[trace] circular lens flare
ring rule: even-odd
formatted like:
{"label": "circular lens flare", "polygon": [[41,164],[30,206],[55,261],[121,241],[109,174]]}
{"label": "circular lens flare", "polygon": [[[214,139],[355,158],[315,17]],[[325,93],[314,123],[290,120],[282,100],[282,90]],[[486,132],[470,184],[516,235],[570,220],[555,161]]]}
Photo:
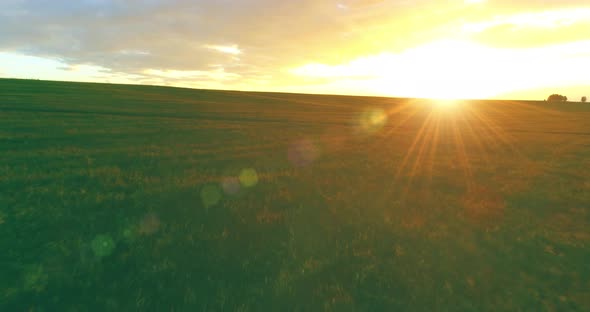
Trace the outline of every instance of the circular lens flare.
{"label": "circular lens flare", "polygon": [[388,118],[387,114],[384,110],[380,109],[371,109],[363,112],[360,117],[358,127],[363,133],[368,134],[373,134],[380,130],[386,123]]}
{"label": "circular lens flare", "polygon": [[259,182],[259,178],[258,174],[256,170],[252,168],[246,168],[241,171],[241,172],[238,178],[242,186],[247,188],[252,187],[253,187]]}

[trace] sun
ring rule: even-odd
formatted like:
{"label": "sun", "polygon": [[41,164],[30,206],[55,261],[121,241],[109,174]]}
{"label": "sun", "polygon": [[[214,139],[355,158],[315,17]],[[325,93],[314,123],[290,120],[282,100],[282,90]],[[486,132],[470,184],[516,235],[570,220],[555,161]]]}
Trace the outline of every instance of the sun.
{"label": "sun", "polygon": [[448,101],[464,99],[484,98],[490,96],[490,85],[479,79],[481,75],[480,68],[482,68],[481,57],[486,55],[486,49],[472,42],[457,40],[438,40],[415,49],[407,54],[408,61],[413,64],[419,74],[419,79],[414,79],[414,88],[419,89],[419,94],[423,97]]}
{"label": "sun", "polygon": [[434,101],[439,105],[437,106],[449,107],[454,105],[458,102],[457,101],[456,99],[439,99]]}
{"label": "sun", "polygon": [[[487,68],[499,66],[496,64],[485,63],[481,60],[490,60],[490,50],[473,42],[449,39],[435,41],[409,50],[404,53],[389,59],[378,59],[375,64],[367,63],[375,68],[373,72],[379,77],[374,84],[376,90],[385,93],[390,90],[392,94],[404,97],[436,99],[448,104],[456,100],[488,98],[494,96],[497,92],[489,74],[483,76],[483,72],[493,72]],[[399,72],[405,73],[401,76]]]}
{"label": "sun", "polygon": [[443,110],[447,111],[456,109],[458,107],[460,100],[456,99],[433,99],[432,102],[434,108],[438,110]]}
{"label": "sun", "polygon": [[346,63],[331,65],[319,63],[311,63],[291,69],[291,73],[300,77],[322,79],[330,82],[325,86],[339,90],[345,94],[350,94],[352,90],[362,90],[371,94],[410,98],[423,98],[448,100],[465,99],[481,99],[495,96],[512,84],[503,81],[515,79],[506,76],[506,72],[497,70],[506,66],[511,60],[497,50],[469,40],[448,38],[436,40],[398,53],[386,52],[353,59]]}

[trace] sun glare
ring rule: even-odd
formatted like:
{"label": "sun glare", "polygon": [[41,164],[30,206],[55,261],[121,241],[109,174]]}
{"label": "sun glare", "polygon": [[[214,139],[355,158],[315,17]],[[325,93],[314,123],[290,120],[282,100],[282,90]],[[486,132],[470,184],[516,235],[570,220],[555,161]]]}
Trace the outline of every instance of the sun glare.
{"label": "sun glare", "polygon": [[[492,84],[482,81],[480,72],[493,64],[484,64],[481,59],[486,59],[490,62],[494,59],[486,56],[491,53],[487,48],[468,41],[452,40],[439,40],[407,51],[401,55],[401,60],[407,68],[403,71],[411,74],[400,78],[400,76],[383,73],[383,77],[387,80],[389,85],[405,86],[409,97],[419,97],[437,99],[447,102],[460,99],[484,98],[494,96],[497,92]],[[493,70],[488,72],[493,74]]]}
{"label": "sun glare", "polygon": [[[325,87],[345,92],[355,89],[361,89],[365,92],[387,96],[452,100],[457,99],[482,99],[495,97],[516,90],[524,90],[549,86],[582,84],[587,80],[583,71],[574,70],[589,62],[584,56],[590,49],[590,41],[584,41],[523,49],[497,48],[466,40],[444,39],[435,41],[397,53],[383,53],[355,58],[346,63],[334,64],[311,63],[292,69],[291,73],[304,78],[320,78],[332,81]],[[547,72],[553,73],[561,71],[568,73],[561,76],[543,74]],[[511,68],[511,74],[507,75],[507,68]]]}
{"label": "sun glare", "polygon": [[432,101],[434,109],[442,110],[446,111],[453,110],[457,107],[460,100],[456,99],[433,99]]}
{"label": "sun glare", "polygon": [[492,52],[483,47],[467,41],[451,40],[439,40],[403,52],[398,54],[386,53],[358,58],[344,64],[331,65],[321,64],[307,64],[292,70],[295,75],[308,77],[357,80],[356,86],[362,82],[369,86],[375,93],[392,96],[426,98],[450,100],[458,99],[483,98],[495,95],[495,85],[488,83],[482,83],[481,79],[474,79],[480,76],[479,72],[493,65],[481,62],[482,58],[492,60],[486,56]]}

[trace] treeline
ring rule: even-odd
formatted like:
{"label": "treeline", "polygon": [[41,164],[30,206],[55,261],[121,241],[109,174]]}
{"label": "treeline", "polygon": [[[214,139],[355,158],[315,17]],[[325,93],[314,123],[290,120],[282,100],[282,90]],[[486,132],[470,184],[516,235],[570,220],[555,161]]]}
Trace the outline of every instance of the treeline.
{"label": "treeline", "polygon": [[[551,102],[567,102],[568,99],[567,96],[565,96],[558,94],[551,94],[546,100],[546,101]],[[581,97],[581,102],[583,102],[583,103],[587,102],[587,98],[588,97],[585,96]]]}

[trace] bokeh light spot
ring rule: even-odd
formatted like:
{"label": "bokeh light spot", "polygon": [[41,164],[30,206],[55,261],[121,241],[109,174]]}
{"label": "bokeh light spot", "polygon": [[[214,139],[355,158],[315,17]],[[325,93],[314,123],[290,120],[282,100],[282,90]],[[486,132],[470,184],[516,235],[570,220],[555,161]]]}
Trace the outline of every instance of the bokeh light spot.
{"label": "bokeh light spot", "polygon": [[259,179],[258,175],[255,169],[251,168],[246,168],[241,171],[239,178],[240,184],[245,187],[252,187],[256,185],[258,183]]}
{"label": "bokeh light spot", "polygon": [[136,227],[132,226],[130,226],[122,230],[122,235],[125,241],[130,242],[134,241],[136,239],[137,235],[137,231]]}
{"label": "bokeh light spot", "polygon": [[151,235],[157,232],[160,228],[161,224],[160,220],[156,214],[152,213],[148,213],[140,220],[138,232],[142,235]]}
{"label": "bokeh light spot", "polygon": [[319,158],[320,154],[320,150],[318,146],[312,140],[308,139],[303,139],[296,142],[289,147],[288,154],[288,158],[291,163],[295,166],[300,167],[304,167],[309,165]]}
{"label": "bokeh light spot", "polygon": [[107,234],[102,234],[96,236],[91,243],[92,250],[97,257],[105,257],[111,255],[115,248],[115,243],[111,236]]}
{"label": "bokeh light spot", "polygon": [[204,206],[208,208],[209,207],[216,205],[222,198],[222,192],[219,187],[215,184],[207,184],[202,188],[200,193],[202,202]]}
{"label": "bokeh light spot", "polygon": [[386,114],[381,110],[374,110],[369,113],[369,123],[372,125],[382,125],[386,120]]}
{"label": "bokeh light spot", "polygon": [[362,113],[360,117],[359,126],[362,131],[370,134],[375,132],[379,130],[384,126],[387,121],[388,117],[385,111],[381,109],[371,109]]}
{"label": "bokeh light spot", "polygon": [[224,177],[221,182],[221,186],[226,195],[234,195],[238,194],[241,188],[241,186],[240,181],[238,177]]}

